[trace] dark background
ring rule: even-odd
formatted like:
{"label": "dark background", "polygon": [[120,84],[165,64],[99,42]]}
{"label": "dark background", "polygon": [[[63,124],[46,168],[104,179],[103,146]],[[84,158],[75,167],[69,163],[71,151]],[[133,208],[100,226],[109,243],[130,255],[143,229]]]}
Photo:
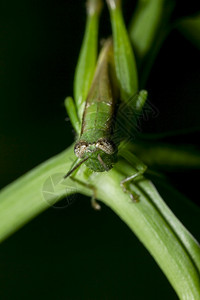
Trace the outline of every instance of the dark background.
{"label": "dark background", "polygon": [[[90,208],[89,199],[77,194],[76,200],[66,209],[51,208],[24,227],[0,246],[0,299],[7,299],[100,299],[178,299],[165,277],[147,251],[127,227],[114,213],[104,206],[99,214]],[[84,1],[65,0],[53,1],[1,1],[1,22],[0,33],[1,37],[0,62],[0,188],[4,186],[45,160],[60,152],[73,142],[73,134],[71,124],[65,121],[66,116],[63,104],[64,98],[72,93],[74,71],[83,35],[85,23],[85,12]],[[165,42],[158,56],[147,85],[150,100],[159,110],[159,117],[144,124],[144,132],[162,132],[169,130],[199,127],[200,95],[199,51],[184,38],[178,31],[174,30]],[[193,205],[199,198],[198,185],[199,171],[168,174],[169,178],[179,191],[189,197],[191,203],[157,184],[161,194],[175,213],[196,238],[200,240],[199,229],[199,208]],[[178,1],[173,18],[197,12],[199,8],[191,0],[188,8]],[[195,133],[177,138],[168,139],[167,142],[193,144],[198,145],[199,133]],[[110,26],[106,9],[104,9],[100,28],[100,36],[104,37],[110,34]],[[131,1],[125,0],[124,5],[124,14],[128,21],[134,8]]]}

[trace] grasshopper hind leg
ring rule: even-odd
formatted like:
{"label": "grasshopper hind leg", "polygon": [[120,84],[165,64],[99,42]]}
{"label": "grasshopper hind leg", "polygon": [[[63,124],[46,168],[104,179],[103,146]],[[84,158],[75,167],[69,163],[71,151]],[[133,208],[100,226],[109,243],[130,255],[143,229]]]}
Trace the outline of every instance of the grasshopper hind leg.
{"label": "grasshopper hind leg", "polygon": [[123,193],[128,193],[132,201],[137,203],[138,201],[139,203],[139,195],[133,191],[131,189],[130,191],[129,185],[131,182],[132,181],[141,175],[143,174],[140,172],[137,173],[131,176],[127,177],[120,182],[120,186],[121,186],[123,191],[125,192]]}
{"label": "grasshopper hind leg", "polygon": [[133,202],[139,202],[139,195],[130,188],[131,181],[133,183],[143,175],[147,168],[136,156],[129,151],[122,148],[121,150],[120,148],[120,154],[125,160],[125,168],[129,170],[132,174],[131,174],[125,178],[120,182],[120,185],[125,193],[128,193],[130,197]]}

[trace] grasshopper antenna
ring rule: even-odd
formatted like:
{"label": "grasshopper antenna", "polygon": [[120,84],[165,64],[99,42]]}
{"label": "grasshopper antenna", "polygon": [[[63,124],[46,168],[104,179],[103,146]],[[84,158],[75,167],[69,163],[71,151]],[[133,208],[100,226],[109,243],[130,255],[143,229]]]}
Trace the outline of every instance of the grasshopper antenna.
{"label": "grasshopper antenna", "polygon": [[109,170],[104,162],[101,157],[99,153],[97,157],[101,165],[103,166],[106,171],[110,171]]}
{"label": "grasshopper antenna", "polygon": [[82,161],[81,161],[73,168],[64,176],[64,180],[65,179],[70,176],[73,172],[83,164],[89,157],[84,158]]}

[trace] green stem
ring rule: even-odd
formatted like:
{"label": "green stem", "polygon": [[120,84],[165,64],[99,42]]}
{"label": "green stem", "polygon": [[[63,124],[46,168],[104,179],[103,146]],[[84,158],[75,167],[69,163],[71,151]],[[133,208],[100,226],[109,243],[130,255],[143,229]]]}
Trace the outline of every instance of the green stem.
{"label": "green stem", "polygon": [[[132,186],[133,191],[140,196],[140,201],[136,204],[130,201],[129,195],[123,192],[120,186],[120,181],[126,176],[127,168],[130,170],[130,166],[123,161],[119,161],[114,169],[105,174],[98,173],[90,179],[90,183],[96,187],[97,191],[97,198],[103,202],[119,215],[119,216],[131,229],[145,246],[152,255],[167,277],[181,299],[200,299],[200,249],[198,244],[191,235],[177,219],[164,202],[150,181],[143,178]],[[2,190],[0,194],[0,240],[2,241],[11,234],[35,216],[46,209],[51,205],[69,194],[77,191],[90,196],[92,192],[82,185],[77,184],[69,178],[60,182],[56,187],[56,193],[51,192],[47,201],[46,194],[51,185],[47,184],[52,177],[57,174],[62,177],[70,167],[73,155],[73,147],[70,148],[39,166]],[[80,180],[88,180],[87,168],[82,166],[76,177]]]}
{"label": "green stem", "polygon": [[[57,201],[65,196],[66,192],[66,187],[60,189],[57,193],[54,198],[50,199],[50,201],[46,201],[43,195],[43,191],[45,182],[55,174],[65,174],[67,170],[69,170],[71,163],[70,158],[73,154],[72,150],[71,148],[54,157],[35,168],[9,185],[5,188],[1,190],[0,195],[0,241],[2,241],[10,235],[16,231],[26,223],[43,211],[48,208],[57,200]],[[69,182],[70,185],[67,191],[74,188],[73,182]]]}

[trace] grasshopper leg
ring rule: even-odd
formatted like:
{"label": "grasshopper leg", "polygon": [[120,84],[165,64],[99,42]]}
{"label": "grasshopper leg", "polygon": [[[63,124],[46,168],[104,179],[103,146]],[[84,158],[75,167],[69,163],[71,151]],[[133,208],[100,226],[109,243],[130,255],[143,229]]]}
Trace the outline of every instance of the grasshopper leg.
{"label": "grasshopper leg", "polygon": [[[91,205],[95,210],[99,210],[102,208],[96,200],[97,197],[96,196],[97,194],[95,186],[92,185],[88,183],[86,183],[80,180],[75,177],[77,173],[80,166],[79,163],[79,159],[76,159],[73,163],[68,173],[69,175],[70,173],[69,178],[80,185],[89,189],[92,191],[91,204]],[[71,175],[71,170],[72,170],[74,169],[73,173]],[[68,177],[68,175],[64,177],[64,178]],[[75,167],[78,166],[77,168]]]}
{"label": "grasshopper leg", "polygon": [[70,179],[87,188],[91,190],[92,192],[91,202],[91,206],[96,210],[100,210],[101,208],[100,204],[96,201],[96,193],[97,195],[96,188],[94,186],[88,183],[86,183],[78,179],[73,176],[70,176]]}
{"label": "grasshopper leg", "polygon": [[147,168],[136,156],[129,151],[125,149],[121,148],[123,149],[120,149],[120,155],[125,159],[128,164],[129,168],[131,165],[131,169],[134,168],[135,172],[121,181],[120,185],[125,193],[128,193],[132,201],[137,202],[139,201],[139,195],[138,195],[130,189],[129,185],[130,183],[135,181],[138,178],[143,175]]}
{"label": "grasshopper leg", "polygon": [[129,193],[129,195],[132,201],[135,202],[139,202],[139,196],[138,194],[134,192],[129,190],[129,187],[127,187],[127,183],[131,183],[130,182],[135,180],[138,177],[143,174],[141,171],[138,171],[138,172],[128,177],[127,177],[120,182],[120,185],[125,193]]}

